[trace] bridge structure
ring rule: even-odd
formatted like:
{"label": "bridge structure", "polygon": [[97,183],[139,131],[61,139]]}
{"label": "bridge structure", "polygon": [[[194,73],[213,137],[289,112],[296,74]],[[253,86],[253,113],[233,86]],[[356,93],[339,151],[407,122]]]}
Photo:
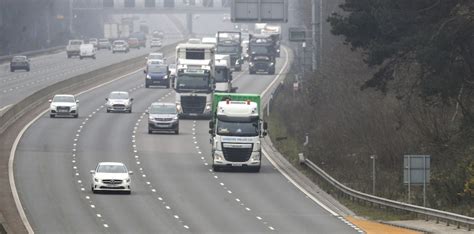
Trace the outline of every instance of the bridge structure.
{"label": "bridge structure", "polygon": [[74,25],[73,21],[77,21],[77,17],[84,18],[88,18],[92,17],[101,22],[100,27],[102,27],[107,20],[107,18],[113,15],[137,15],[160,14],[186,14],[186,26],[188,35],[193,33],[193,19],[195,14],[219,14],[230,13],[230,0],[70,0],[70,15],[73,16],[70,20],[70,30],[72,33]]}

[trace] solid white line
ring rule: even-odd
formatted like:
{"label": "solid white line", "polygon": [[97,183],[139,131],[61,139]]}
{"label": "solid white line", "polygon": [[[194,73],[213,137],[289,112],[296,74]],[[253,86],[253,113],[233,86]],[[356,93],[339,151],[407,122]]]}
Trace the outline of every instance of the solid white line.
{"label": "solid white line", "polygon": [[283,171],[279,165],[275,163],[275,162],[263,148],[262,151],[263,153],[273,166],[286,178],[296,187],[307,196],[321,207],[327,211],[332,215],[335,216],[339,216],[338,214],[322,203],[310,193],[290,177],[287,173]]}
{"label": "solid white line", "polygon": [[[262,151],[265,156],[276,169],[296,187],[307,196],[321,207],[327,211],[332,215],[335,216],[339,216],[338,214],[322,203],[317,199],[310,193],[290,177],[287,173],[283,171],[281,167],[275,163],[275,162],[267,152],[263,149],[262,150]],[[286,59],[285,63],[280,71],[271,84],[261,93],[261,97],[262,97],[273,87],[274,83],[278,81],[279,77],[285,72],[289,61],[289,57],[288,52],[285,47],[284,49],[286,55]]]}
{"label": "solid white line", "polygon": [[[16,152],[19,142],[26,131],[30,126],[45,114],[47,113],[49,109],[46,109],[38,115],[23,128],[17,136],[11,149],[9,159],[8,166],[8,170],[10,186],[15,203],[21,219],[25,227],[29,233],[34,233],[34,232],[29,222],[22,205],[19,197],[15,182],[14,175],[13,166]],[[142,71],[144,69],[142,68],[134,71],[114,79],[96,86],[84,91],[78,93],[75,95],[81,95],[111,83],[129,76]]]}
{"label": "solid white line", "polygon": [[11,104],[7,105],[1,108],[0,111],[1,112],[7,109],[13,105],[14,104]]}

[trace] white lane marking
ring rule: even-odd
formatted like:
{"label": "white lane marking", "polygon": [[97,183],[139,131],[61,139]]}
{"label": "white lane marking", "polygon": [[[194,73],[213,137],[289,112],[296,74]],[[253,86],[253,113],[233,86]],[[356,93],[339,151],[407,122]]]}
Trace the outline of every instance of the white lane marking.
{"label": "white lane marking", "polygon": [[[29,222],[24,209],[21,203],[16,186],[14,176],[14,169],[13,165],[14,165],[15,154],[20,140],[28,128],[40,118],[48,112],[49,108],[40,113],[23,128],[17,136],[11,149],[9,159],[8,166],[10,187],[15,203],[21,219],[25,227],[29,233],[34,233],[34,232]],[[114,82],[121,79],[128,77],[143,70],[143,68],[139,69],[119,77],[86,90],[79,93],[75,95],[80,95],[86,93]],[[83,188],[80,190],[84,191],[85,189]],[[85,122],[81,123],[85,125]]]}
{"label": "white lane marking", "polygon": [[283,47],[284,50],[286,55],[285,58],[286,56],[285,62],[282,68],[274,79],[261,94],[260,96],[263,97],[273,86],[279,79],[279,78],[286,70],[288,65],[289,59],[289,55],[287,49]]}

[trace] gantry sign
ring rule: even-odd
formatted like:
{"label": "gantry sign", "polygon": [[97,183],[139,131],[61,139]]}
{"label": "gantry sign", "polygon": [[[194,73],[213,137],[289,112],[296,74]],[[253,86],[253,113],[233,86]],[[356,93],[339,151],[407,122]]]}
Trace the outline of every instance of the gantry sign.
{"label": "gantry sign", "polygon": [[236,23],[245,22],[259,22],[264,23],[277,22],[284,23],[288,22],[288,0],[234,0],[231,4],[231,21]]}

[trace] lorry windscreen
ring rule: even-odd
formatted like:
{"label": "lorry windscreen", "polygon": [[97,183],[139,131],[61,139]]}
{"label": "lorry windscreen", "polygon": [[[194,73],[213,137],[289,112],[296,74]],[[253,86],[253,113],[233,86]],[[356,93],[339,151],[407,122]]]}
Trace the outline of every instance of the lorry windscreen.
{"label": "lorry windscreen", "polygon": [[254,54],[269,54],[270,52],[269,48],[267,47],[269,46],[251,46],[251,53]]}
{"label": "lorry windscreen", "polygon": [[215,71],[215,81],[218,82],[227,82],[229,79],[229,73],[227,69],[222,69],[216,68]]}
{"label": "lorry windscreen", "polygon": [[192,90],[196,89],[203,90],[208,90],[209,88],[209,75],[194,75],[182,74],[178,77],[177,82],[177,89],[178,91],[183,90]]}
{"label": "lorry windscreen", "polygon": [[227,136],[258,136],[259,134],[259,125],[258,120],[247,122],[240,122],[226,121],[221,120],[217,121],[217,133],[218,135]]}

